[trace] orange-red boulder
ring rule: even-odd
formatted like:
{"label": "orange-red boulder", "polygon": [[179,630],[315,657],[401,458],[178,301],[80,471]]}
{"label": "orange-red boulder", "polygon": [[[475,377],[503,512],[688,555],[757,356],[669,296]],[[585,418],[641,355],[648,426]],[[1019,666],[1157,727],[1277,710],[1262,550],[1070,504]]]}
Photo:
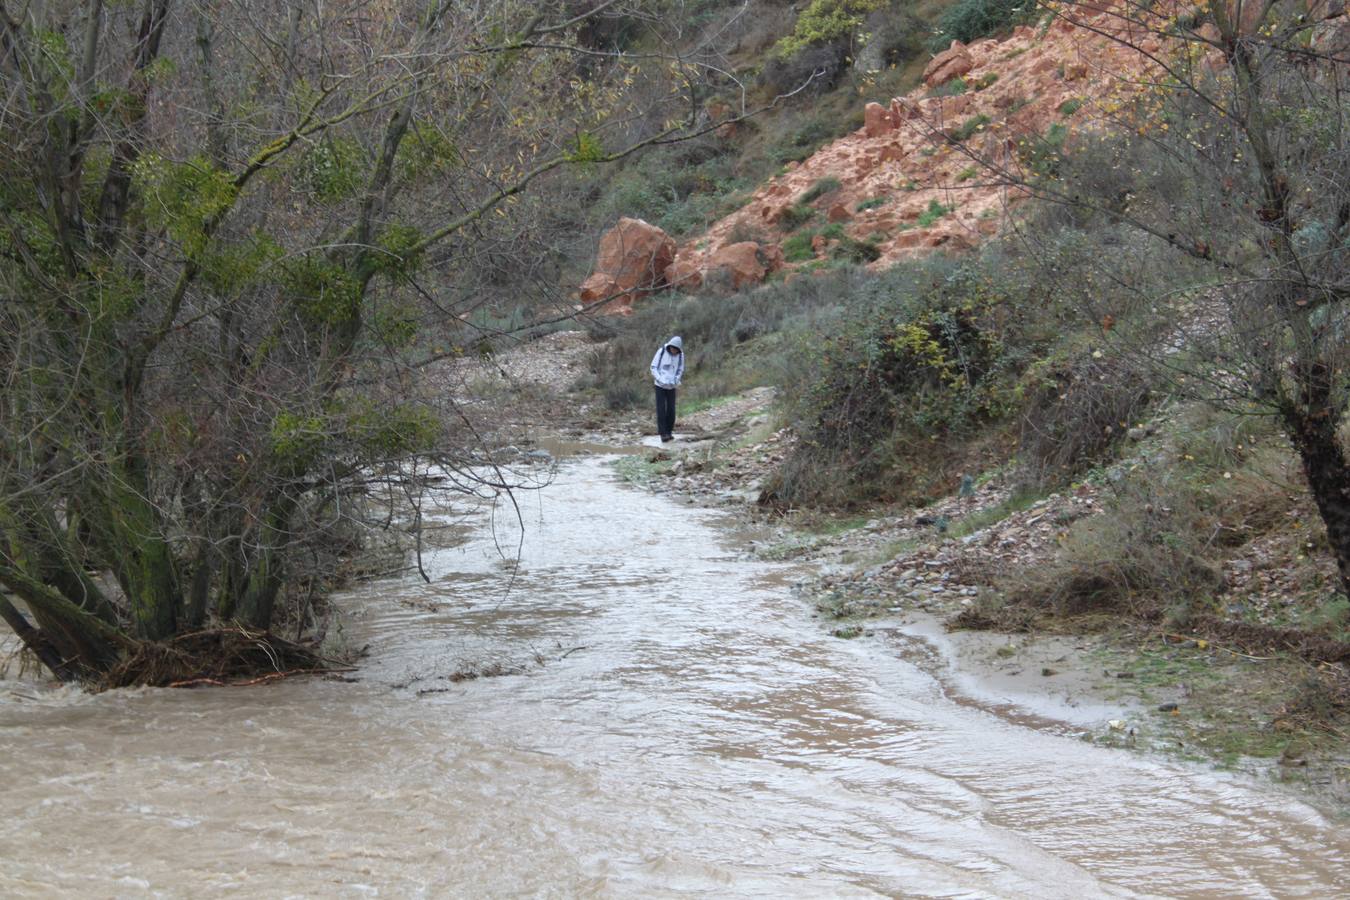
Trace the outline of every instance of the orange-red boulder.
{"label": "orange-red boulder", "polygon": [[852,219],[852,215],[844,204],[840,203],[830,207],[827,213],[827,220],[831,223],[844,222]]}
{"label": "orange-red boulder", "polygon": [[930,88],[935,88],[967,73],[974,67],[974,61],[967,49],[960,41],[954,41],[949,49],[938,54],[930,61],[924,72],[924,82]]}
{"label": "orange-red boulder", "polygon": [[661,229],[642,220],[624,217],[600,240],[594,272],[581,286],[580,297],[583,303],[592,304],[607,300],[620,309],[630,306],[635,298],[665,286],[667,269],[675,259],[676,242]]}
{"label": "orange-red boulder", "polygon": [[579,297],[585,305],[590,305],[607,301],[606,311],[617,312],[631,306],[632,298],[625,295],[615,279],[608,274],[596,272],[583,281],[580,287]]}
{"label": "orange-red boulder", "polygon": [[665,269],[665,281],[671,287],[681,291],[690,292],[698,290],[703,284],[703,274],[701,268],[695,262],[677,257],[673,263]]}
{"label": "orange-red boulder", "polygon": [[723,277],[727,278],[730,287],[734,290],[760,283],[765,277],[768,271],[762,261],[762,253],[760,245],[754,241],[744,241],[723,246],[713,253],[709,266],[710,272],[725,273]]}
{"label": "orange-red boulder", "polygon": [[889,109],[876,102],[870,102],[865,105],[864,112],[864,131],[867,137],[872,138],[878,137],[894,129],[896,124]]}

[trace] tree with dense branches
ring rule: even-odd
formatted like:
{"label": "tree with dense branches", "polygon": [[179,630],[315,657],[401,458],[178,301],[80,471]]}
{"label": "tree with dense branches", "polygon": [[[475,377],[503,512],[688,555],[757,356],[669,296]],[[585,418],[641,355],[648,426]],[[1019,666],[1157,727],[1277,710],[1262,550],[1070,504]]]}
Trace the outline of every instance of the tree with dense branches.
{"label": "tree with dense branches", "polygon": [[460,462],[467,435],[446,398],[417,388],[417,374],[429,362],[452,357],[461,308],[443,298],[472,296],[456,273],[498,221],[510,221],[529,189],[567,167],[596,165],[695,132],[701,66],[664,54],[631,54],[579,44],[578,34],[605,16],[660,30],[659,4],[354,0],[336,3],[176,0],[0,2],[0,329],[0,617],[60,677],[98,679],[144,648],[223,625],[266,632],[297,561],[338,524],[361,518],[354,498],[405,485],[434,466],[462,491],[482,487]]}

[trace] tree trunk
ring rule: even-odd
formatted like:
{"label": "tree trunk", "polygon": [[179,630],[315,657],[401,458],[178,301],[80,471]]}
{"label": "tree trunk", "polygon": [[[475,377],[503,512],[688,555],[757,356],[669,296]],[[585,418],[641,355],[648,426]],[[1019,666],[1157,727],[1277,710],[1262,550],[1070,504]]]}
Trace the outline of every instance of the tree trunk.
{"label": "tree trunk", "polygon": [[19,638],[24,645],[61,681],[74,681],[78,676],[77,670],[68,663],[42,632],[33,627],[19,611],[7,598],[0,596],[0,616]]}
{"label": "tree trunk", "polygon": [[77,671],[104,671],[117,660],[120,643],[126,642],[116,627],[108,624],[19,570],[0,565],[0,584],[26,604],[38,626],[42,639],[52,646],[63,661],[64,666]]}
{"label": "tree trunk", "polygon": [[165,535],[166,529],[160,512],[148,495],[149,488],[144,465],[129,459],[120,465],[113,466],[107,484],[91,498],[93,505],[88,519],[97,532],[103,556],[113,569],[126,598],[137,635],[147,640],[162,640],[174,634],[181,605],[181,595],[178,589],[177,563]]}
{"label": "tree trunk", "polygon": [[1296,372],[1301,395],[1298,402],[1288,401],[1282,405],[1281,413],[1286,431],[1300,457],[1305,478],[1327,531],[1328,542],[1337,562],[1344,593],[1350,598],[1350,466],[1337,435],[1339,418],[1330,398],[1330,373],[1326,366],[1299,367]]}
{"label": "tree trunk", "polygon": [[233,618],[256,629],[270,630],[275,600],[284,581],[285,545],[291,540],[290,521],[296,506],[296,500],[288,490],[275,502],[266,514],[257,538],[258,554],[247,561],[239,594],[234,605]]}

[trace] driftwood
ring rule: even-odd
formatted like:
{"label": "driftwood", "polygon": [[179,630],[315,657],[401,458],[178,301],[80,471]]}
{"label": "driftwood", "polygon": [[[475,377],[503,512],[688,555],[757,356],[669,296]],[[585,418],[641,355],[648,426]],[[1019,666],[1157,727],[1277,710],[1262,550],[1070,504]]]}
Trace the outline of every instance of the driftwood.
{"label": "driftwood", "polygon": [[204,629],[164,641],[141,643],[107,673],[99,686],[109,688],[137,685],[184,687],[204,685],[258,685],[297,675],[350,671],[350,667],[322,657],[316,647],[284,639],[274,634],[237,627]]}

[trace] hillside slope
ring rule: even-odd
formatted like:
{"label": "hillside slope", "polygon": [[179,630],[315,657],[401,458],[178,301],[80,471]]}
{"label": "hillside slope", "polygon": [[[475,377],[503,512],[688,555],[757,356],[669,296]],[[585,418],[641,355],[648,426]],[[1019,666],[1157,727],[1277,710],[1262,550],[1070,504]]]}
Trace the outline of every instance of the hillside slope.
{"label": "hillside slope", "polygon": [[[767,243],[784,240],[784,214],[822,179],[837,179],[840,185],[812,202],[830,222],[841,222],[850,238],[874,243],[881,255],[871,264],[880,268],[927,249],[941,246],[968,247],[1000,229],[1009,201],[1017,199],[995,173],[977,164],[977,160],[995,160],[1014,172],[1022,170],[1018,142],[1028,146],[1090,121],[1119,104],[1123,96],[1144,91],[1149,58],[1109,37],[1119,20],[1102,15],[1076,25],[1062,18],[1042,33],[1022,25],[1005,39],[987,39],[965,46],[955,43],[928,66],[925,87],[883,105],[870,102],[864,128],[836,141],[762,187],[742,209],[716,223],[706,235],[681,247],[676,261],[690,267],[705,266],[717,250],[749,233],[764,232]],[[933,217],[934,204],[950,211]]]}
{"label": "hillside slope", "polygon": [[[742,207],[680,245],[670,266],[634,242],[626,263],[612,253],[600,260],[580,295],[584,303],[608,300],[617,312],[646,291],[671,286],[693,291],[708,286],[740,288],[779,270],[815,270],[840,257],[880,269],[935,248],[966,249],[1001,230],[1011,205],[1025,194],[1008,186],[1046,154],[1056,152],[1072,130],[1106,118],[1149,87],[1150,55],[1161,48],[1155,39],[1135,41],[1145,52],[1119,41],[1120,18],[1103,12],[1074,22],[1059,18],[1046,28],[1019,27],[1005,37],[953,45],[928,64],[923,86],[902,97],[866,104],[864,127],[829,144],[760,186]],[[614,300],[616,284],[628,292]],[[624,278],[617,270],[626,264],[630,270]]]}

